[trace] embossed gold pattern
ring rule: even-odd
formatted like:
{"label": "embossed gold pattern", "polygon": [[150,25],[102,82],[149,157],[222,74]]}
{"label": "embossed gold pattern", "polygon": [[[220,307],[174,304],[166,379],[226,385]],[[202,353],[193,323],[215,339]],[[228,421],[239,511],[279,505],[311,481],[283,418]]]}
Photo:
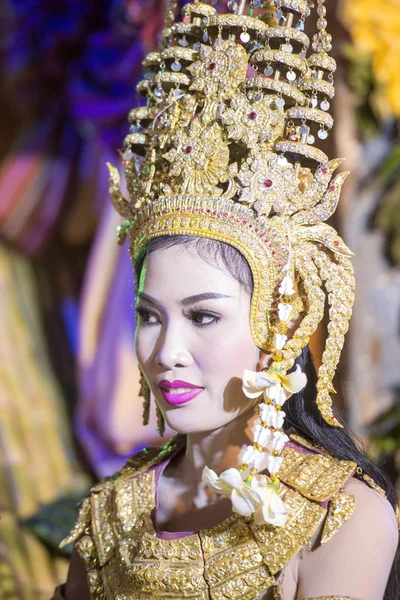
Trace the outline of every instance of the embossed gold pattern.
{"label": "embossed gold pattern", "polygon": [[[327,524],[329,519],[341,519],[336,531],[349,516],[347,512],[345,517],[339,504],[350,500],[335,491],[343,487],[351,471],[349,463],[329,457],[297,450],[292,444],[284,450],[284,469],[289,487],[280,482],[280,493],[292,511],[285,526],[280,528],[267,525],[257,526],[251,517],[233,515],[218,525],[187,536],[169,540],[157,536],[151,516],[155,503],[154,471],[149,468],[184,448],[185,436],[175,435],[163,449],[152,448],[142,451],[130,459],[112,479],[108,478],[97,484],[83,504],[77,525],[65,542],[77,540],[76,549],[85,562],[92,598],[99,600],[165,598],[204,600],[229,600],[233,598],[252,600],[262,593],[263,597],[282,598],[275,577],[285,566],[313,537],[327,513],[327,509],[319,503],[329,499],[328,494],[335,495],[330,507],[324,529],[333,535],[332,529]],[[296,478],[295,471],[303,474]]]}
{"label": "embossed gold pattern", "polygon": [[280,478],[282,482],[301,492],[302,495],[317,502],[324,502],[339,492],[342,487],[344,482],[353,475],[357,468],[357,464],[351,461],[339,460],[330,456],[319,454],[302,454],[290,447],[286,447],[282,454],[283,460],[280,472]]}
{"label": "embossed gold pattern", "polygon": [[81,506],[78,514],[78,518],[74,527],[70,533],[60,544],[60,548],[63,548],[69,544],[73,542],[83,533],[85,529],[89,524],[91,519],[90,502],[90,498],[85,498]]}
{"label": "embossed gold pattern", "polygon": [[345,522],[349,520],[355,509],[356,505],[354,496],[342,490],[331,499],[327,517],[324,526],[322,533],[321,544],[326,544],[342,526]]}
{"label": "embossed gold pattern", "polygon": [[366,483],[372,488],[380,494],[386,498],[387,498],[386,491],[379,486],[375,483],[375,482],[369,475],[365,474],[363,474],[363,478]]}
{"label": "embossed gold pattern", "polygon": [[326,514],[326,509],[320,505],[309,501],[300,494],[281,485],[280,491],[286,505],[293,511],[284,527],[278,528],[269,525],[259,526],[253,525],[252,527],[256,540],[257,540],[264,559],[271,573],[275,575],[301,550],[312,537]]}

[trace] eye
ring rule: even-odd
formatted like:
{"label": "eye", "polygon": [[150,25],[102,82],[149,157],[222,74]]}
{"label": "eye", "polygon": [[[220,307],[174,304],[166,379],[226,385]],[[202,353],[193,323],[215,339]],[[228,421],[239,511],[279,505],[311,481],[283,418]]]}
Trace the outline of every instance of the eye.
{"label": "eye", "polygon": [[220,316],[212,312],[208,311],[204,311],[192,309],[189,309],[185,315],[190,318],[195,326],[199,327],[203,327],[217,323],[221,320]]}
{"label": "eye", "polygon": [[158,316],[158,315],[151,311],[147,309],[140,307],[134,307],[134,310],[137,314],[140,325],[147,326],[156,324],[161,322]]}

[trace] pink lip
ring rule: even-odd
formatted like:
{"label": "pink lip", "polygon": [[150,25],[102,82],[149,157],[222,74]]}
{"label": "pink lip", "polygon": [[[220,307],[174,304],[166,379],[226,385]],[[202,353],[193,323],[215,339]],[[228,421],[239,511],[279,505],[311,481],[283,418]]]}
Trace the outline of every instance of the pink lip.
{"label": "pink lip", "polygon": [[[180,380],[176,380],[172,382],[168,382],[167,380],[162,380],[159,384],[162,394],[167,403],[173,406],[176,406],[184,404],[192,400],[202,392],[204,388]],[[181,387],[192,388],[192,391],[188,391],[180,394],[174,394],[168,391],[170,389],[176,389]]]}
{"label": "pink lip", "polygon": [[172,382],[167,381],[169,380],[161,380],[159,384],[160,388],[174,389],[183,387],[187,388],[200,389],[204,389],[200,386],[197,386],[188,382],[187,382],[180,380],[175,380]]}

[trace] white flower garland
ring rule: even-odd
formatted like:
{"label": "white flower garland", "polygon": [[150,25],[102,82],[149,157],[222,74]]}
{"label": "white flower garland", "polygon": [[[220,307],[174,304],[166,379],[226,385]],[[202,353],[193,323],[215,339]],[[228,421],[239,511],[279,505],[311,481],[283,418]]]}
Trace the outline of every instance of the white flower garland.
{"label": "white flower garland", "polygon": [[[280,370],[279,365],[283,358],[282,351],[287,341],[286,333],[293,310],[287,299],[295,294],[293,278],[287,273],[283,278],[279,291],[282,297],[278,307],[279,321],[274,339],[275,350],[273,354],[273,364],[269,370],[260,372],[245,371],[243,375],[243,393],[252,400],[263,394],[263,401],[260,405],[260,419],[254,429],[254,442],[245,449],[242,458],[242,464],[239,469],[231,468],[225,471],[218,477],[216,473],[207,467],[203,469],[202,479],[210,488],[231,499],[233,511],[243,516],[253,515],[256,524],[268,523],[275,526],[283,526],[290,512],[278,494],[279,479],[277,475],[283,459],[280,455],[289,438],[282,430],[286,414],[282,409],[287,399],[304,388],[307,382],[306,376],[297,365],[295,372],[288,375]],[[266,468],[271,476],[258,474]]]}

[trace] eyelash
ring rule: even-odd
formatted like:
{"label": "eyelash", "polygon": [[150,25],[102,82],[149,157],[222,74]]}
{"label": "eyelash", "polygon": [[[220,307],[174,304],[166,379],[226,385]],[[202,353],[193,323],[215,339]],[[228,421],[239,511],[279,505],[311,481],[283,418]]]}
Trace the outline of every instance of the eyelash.
{"label": "eyelash", "polygon": [[[204,327],[215,324],[221,321],[221,317],[212,312],[206,311],[202,311],[191,308],[184,312],[185,316],[189,316],[191,318],[194,325],[199,328]],[[197,323],[193,320],[195,316],[199,316],[208,317],[212,318],[212,321],[208,323]]]}
{"label": "eyelash", "polygon": [[[212,312],[198,310],[191,308],[184,312],[185,316],[190,317],[195,327],[201,328],[216,324],[221,321],[221,317]],[[153,316],[157,318],[157,315],[150,310],[139,307],[134,307],[134,310],[140,318],[142,326],[151,326],[157,323],[150,323],[144,319]],[[199,316],[212,318],[212,321],[208,323],[196,323],[194,319],[197,316]]]}
{"label": "eyelash", "polygon": [[156,316],[155,314],[148,310],[143,308],[132,306],[134,307],[132,307],[137,316],[140,320],[142,324],[142,325],[147,326],[152,324],[145,321],[145,317],[151,315]]}

